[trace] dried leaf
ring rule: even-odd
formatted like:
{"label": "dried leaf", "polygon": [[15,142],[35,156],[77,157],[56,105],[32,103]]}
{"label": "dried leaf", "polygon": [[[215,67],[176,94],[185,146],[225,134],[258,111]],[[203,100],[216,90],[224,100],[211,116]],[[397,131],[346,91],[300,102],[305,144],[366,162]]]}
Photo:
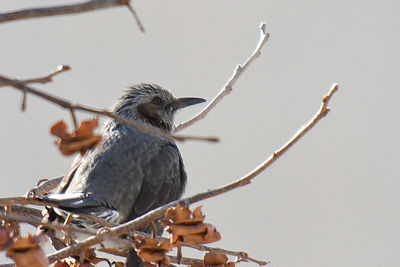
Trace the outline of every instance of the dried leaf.
{"label": "dried leaf", "polygon": [[205,217],[202,213],[201,209],[202,207],[203,206],[199,206],[195,208],[192,213],[193,214],[193,218],[199,219],[200,217],[203,220]]}
{"label": "dried leaf", "polygon": [[217,231],[215,226],[211,224],[206,223],[207,227],[207,232],[205,236],[206,243],[216,242],[217,241],[221,239],[221,236],[219,232]]}
{"label": "dried leaf", "polygon": [[196,224],[191,225],[181,224],[173,224],[167,227],[166,230],[174,235],[189,235],[202,233],[206,233],[207,229],[207,226],[203,223],[198,223]]}
{"label": "dried leaf", "polygon": [[13,246],[7,249],[6,256],[7,256],[13,259],[18,267],[43,267],[48,266],[47,258],[42,250],[36,241],[32,236],[28,234],[27,238],[17,237],[13,245]]}
{"label": "dried leaf", "polygon": [[64,139],[70,137],[70,136],[66,131],[67,127],[65,123],[61,120],[53,124],[50,129],[50,134],[58,137],[62,139]]}
{"label": "dried leaf", "polygon": [[159,250],[160,249],[166,252],[170,251],[172,248],[172,246],[170,242],[168,241],[170,240],[165,240],[161,242],[159,246]]}
{"label": "dried leaf", "polygon": [[18,226],[16,223],[10,222],[12,223],[4,222],[0,225],[0,251],[8,248],[12,245],[13,241],[13,240],[18,234]]}
{"label": "dried leaf", "polygon": [[209,252],[205,254],[204,259],[204,263],[206,266],[215,265],[225,264],[228,260],[228,258],[225,254],[212,252]]}
{"label": "dried leaf", "polygon": [[169,241],[165,240],[161,242],[154,238],[146,237],[136,234],[134,237],[134,242],[136,246],[137,249],[142,250],[150,250],[166,252],[171,251],[172,247]]}
{"label": "dried leaf", "polygon": [[82,121],[80,124],[77,130],[74,131],[74,136],[91,136],[93,131],[98,125],[98,118],[90,120]]}
{"label": "dried leaf", "polygon": [[137,255],[143,260],[141,261],[157,264],[160,262],[164,265],[169,265],[169,257],[165,254],[172,249],[171,243],[167,240],[160,242],[154,238],[145,237],[137,234],[134,236],[135,250],[137,251]]}
{"label": "dried leaf", "polygon": [[82,140],[78,140],[66,143],[64,142],[60,142],[59,144],[59,148],[63,155],[71,155],[79,151],[84,151],[89,148],[97,144],[101,141],[102,137],[97,135],[96,136],[92,136]]}
{"label": "dried leaf", "polygon": [[60,151],[65,155],[71,155],[79,151],[83,154],[89,149],[98,144],[101,140],[101,135],[94,135],[93,130],[97,127],[98,123],[97,119],[91,119],[93,120],[82,121],[80,125],[76,130],[71,133],[68,133],[66,124],[62,121],[57,122],[53,124],[50,130],[51,134],[60,138],[55,142],[59,147]]}
{"label": "dried leaf", "polygon": [[181,237],[183,242],[186,242],[194,245],[199,244],[204,244],[211,243],[217,241],[221,239],[221,235],[220,234],[213,225],[209,224],[205,224],[207,229],[206,232],[197,234],[189,235],[185,235]]}
{"label": "dried leaf", "polygon": [[165,256],[166,256],[164,252],[159,251],[143,250],[139,250],[137,253],[138,256],[145,262],[158,262],[163,260]]}
{"label": "dried leaf", "polygon": [[165,216],[171,220],[175,223],[179,223],[188,219],[190,219],[192,213],[190,209],[184,206],[182,206],[178,205],[178,206],[171,208],[169,208],[166,212]]}

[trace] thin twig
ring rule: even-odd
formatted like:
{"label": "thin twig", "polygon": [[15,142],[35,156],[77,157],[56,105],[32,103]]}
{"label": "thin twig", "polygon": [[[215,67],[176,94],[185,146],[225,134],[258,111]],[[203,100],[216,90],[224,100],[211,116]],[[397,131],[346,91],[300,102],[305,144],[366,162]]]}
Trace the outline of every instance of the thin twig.
{"label": "thin twig", "polygon": [[268,40],[270,36],[270,34],[266,32],[266,23],[262,23],[260,27],[260,38],[258,43],[254,51],[250,57],[246,61],[242,66],[238,65],[235,70],[233,75],[226,84],[220,92],[200,113],[196,115],[192,118],[187,121],[176,126],[174,130],[176,132],[180,131],[188,127],[198,121],[204,118],[222,99],[232,91],[233,86],[241,75],[255,59],[261,55],[261,50],[264,45]]}
{"label": "thin twig", "polygon": [[262,164],[245,176],[229,184],[219,188],[194,195],[190,197],[172,202],[151,211],[133,220],[109,229],[105,234],[101,233],[94,237],[90,237],[69,247],[60,250],[48,256],[49,262],[53,262],[66,257],[109,238],[113,236],[120,236],[131,231],[142,227],[164,215],[166,210],[171,207],[175,206],[180,203],[193,203],[216,196],[242,186],[249,184],[253,178],[254,178],[274,162],[299,140],[324,117],[325,117],[329,110],[328,104],[331,97],[338,89],[338,85],[334,84],[327,95],[323,97],[322,104],[320,108],[313,118],[294,135],[289,141],[276,151],[266,160]]}
{"label": "thin twig", "polygon": [[[72,68],[68,65],[59,65],[56,70],[52,72],[45,76],[41,77],[26,79],[24,79],[20,80],[24,83],[39,83],[44,84],[53,81],[53,77],[56,75],[69,70]],[[7,86],[8,86],[8,84],[3,82],[0,82],[0,87]]]}
{"label": "thin twig", "polygon": [[[20,81],[24,83],[39,83],[44,84],[53,81],[53,77],[56,75],[69,70],[72,68],[68,65],[59,65],[56,70],[52,72],[45,76],[41,77],[26,79],[21,79]],[[8,86],[8,83],[2,82],[0,82],[0,87],[7,86]]]}
{"label": "thin twig", "polygon": [[163,138],[174,139],[177,141],[196,140],[201,141],[216,142],[220,141],[215,137],[202,137],[181,135],[169,134],[162,131],[154,127],[149,126],[139,122],[121,117],[108,110],[104,109],[98,109],[78,104],[73,104],[67,100],[61,98],[36,89],[29,85],[19,80],[10,78],[0,74],[0,82],[5,83],[15,88],[37,96],[62,107],[66,109],[75,111],[77,110],[103,116],[108,117],[125,124],[131,127],[153,135],[163,137]]}
{"label": "thin twig", "polygon": [[130,3],[127,3],[126,5],[133,16],[139,28],[142,33],[145,33],[145,29],[142,22],[141,21],[137,13]]}
{"label": "thin twig", "polygon": [[138,15],[135,11],[130,4],[130,0],[90,0],[81,3],[69,4],[65,5],[44,7],[36,8],[29,8],[6,12],[0,13],[0,23],[13,21],[18,20],[51,16],[53,16],[79,13],[119,6],[127,6],[134,18],[141,32],[144,33],[145,31],[144,27]]}
{"label": "thin twig", "polygon": [[[204,260],[200,259],[195,259],[193,258],[181,257],[179,260],[178,257],[172,255],[168,255],[168,256],[173,263],[189,265],[198,264],[202,264]],[[110,248],[98,248],[95,250],[99,251],[114,255],[122,257],[127,257],[128,253],[129,253],[128,250],[121,250]]]}
{"label": "thin twig", "polygon": [[[17,214],[21,216],[28,217],[26,216],[33,217],[31,216],[38,218],[43,218],[41,210],[29,207],[27,207],[20,205],[10,205],[12,206],[8,206],[9,207],[11,207],[12,213]],[[0,206],[0,211],[4,211],[7,215],[6,208],[7,206],[2,206]]]}
{"label": "thin twig", "polygon": [[18,20],[51,16],[80,13],[90,11],[118,6],[126,5],[131,0],[90,0],[85,2],[64,5],[43,7],[37,8],[28,8],[12,11],[0,13],[0,23]]}
{"label": "thin twig", "polygon": [[202,259],[198,259],[183,257],[178,258],[177,256],[169,255],[167,256],[169,257],[171,262],[179,264],[189,265],[196,265],[203,264],[203,260]]}
{"label": "thin twig", "polygon": [[220,248],[212,247],[201,245],[193,245],[185,242],[181,242],[182,246],[193,248],[202,251],[206,251],[224,254],[235,256],[239,258],[240,259],[251,261],[261,266],[264,265],[268,264],[268,262],[259,260],[253,258],[248,256],[248,253],[244,252],[240,252],[228,250]]}

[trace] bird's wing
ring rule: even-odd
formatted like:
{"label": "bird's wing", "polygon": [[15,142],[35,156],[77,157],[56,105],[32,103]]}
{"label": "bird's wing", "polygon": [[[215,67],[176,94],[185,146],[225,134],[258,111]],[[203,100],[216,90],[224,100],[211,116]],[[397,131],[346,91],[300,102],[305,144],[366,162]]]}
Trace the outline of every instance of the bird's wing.
{"label": "bird's wing", "polygon": [[69,178],[69,183],[62,191],[66,193],[82,192],[90,194],[90,198],[80,200],[84,207],[84,202],[88,201],[88,206],[93,205],[93,201],[102,205],[106,209],[117,210],[121,215],[120,220],[124,221],[138,216],[158,206],[179,198],[182,192],[186,176],[179,151],[175,144],[170,141],[149,135],[144,133],[121,125],[118,129],[104,136],[103,140],[99,146],[85,155],[80,161],[79,165]]}
{"label": "bird's wing", "polygon": [[169,144],[160,148],[159,152],[152,157],[144,166],[144,173],[143,171],[144,178],[141,186],[141,190],[134,205],[129,219],[135,218],[151,210],[170,202],[179,199],[183,192],[186,182],[186,174],[184,170],[182,159],[179,151],[175,144]]}

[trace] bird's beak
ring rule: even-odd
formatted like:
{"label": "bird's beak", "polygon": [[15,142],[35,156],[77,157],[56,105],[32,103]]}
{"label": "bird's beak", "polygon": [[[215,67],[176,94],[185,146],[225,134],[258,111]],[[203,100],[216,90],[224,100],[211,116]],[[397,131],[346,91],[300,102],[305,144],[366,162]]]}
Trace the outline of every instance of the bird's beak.
{"label": "bird's beak", "polygon": [[202,98],[186,97],[188,98],[181,98],[177,99],[173,102],[171,104],[174,109],[175,110],[187,107],[193,105],[205,102],[206,100]]}

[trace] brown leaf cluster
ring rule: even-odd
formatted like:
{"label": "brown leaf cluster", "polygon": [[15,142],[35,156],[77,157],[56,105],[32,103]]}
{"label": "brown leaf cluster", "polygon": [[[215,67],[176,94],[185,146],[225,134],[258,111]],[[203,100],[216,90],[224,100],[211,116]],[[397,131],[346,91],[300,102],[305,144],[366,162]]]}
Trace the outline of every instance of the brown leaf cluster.
{"label": "brown leaf cluster", "polygon": [[13,240],[18,236],[19,231],[18,226],[16,223],[12,222],[7,222],[3,221],[0,226],[0,251],[4,250],[8,248],[13,244]]}
{"label": "brown leaf cluster", "polygon": [[221,239],[221,235],[212,224],[206,223],[203,222],[205,217],[202,213],[201,206],[197,207],[192,211],[188,208],[184,206],[178,205],[178,206],[171,208],[167,210],[165,216],[168,219],[163,220],[163,224],[167,227],[164,229],[171,234],[170,237],[171,244],[180,246],[179,245],[180,242],[186,242],[194,245],[199,244],[204,244],[213,242],[217,241]]}
{"label": "brown leaf cluster", "polygon": [[92,148],[96,145],[101,141],[101,135],[94,135],[93,130],[98,126],[98,122],[97,118],[90,120],[82,121],[77,129],[72,132],[71,133],[67,132],[67,126],[62,120],[57,122],[51,126],[50,130],[50,134],[58,137],[58,139],[55,143],[58,145],[59,149],[63,155],[71,155],[78,151],[84,154],[87,150]]}
{"label": "brown leaf cluster", "polygon": [[47,258],[35,238],[28,234],[26,238],[18,236],[13,243],[13,245],[7,249],[6,256],[12,258],[15,262],[16,266],[21,267],[47,267],[49,263],[48,262]]}
{"label": "brown leaf cluster", "polygon": [[147,262],[156,265],[158,264],[162,266],[169,266],[170,260],[166,253],[172,249],[172,246],[168,239],[161,242],[154,238],[145,237],[137,234],[134,237],[135,248],[137,255],[141,258],[143,262]]}

